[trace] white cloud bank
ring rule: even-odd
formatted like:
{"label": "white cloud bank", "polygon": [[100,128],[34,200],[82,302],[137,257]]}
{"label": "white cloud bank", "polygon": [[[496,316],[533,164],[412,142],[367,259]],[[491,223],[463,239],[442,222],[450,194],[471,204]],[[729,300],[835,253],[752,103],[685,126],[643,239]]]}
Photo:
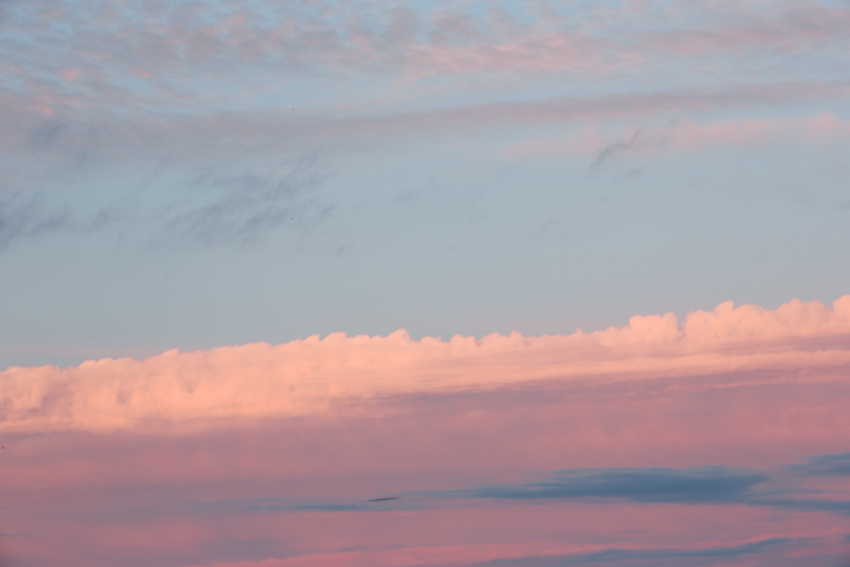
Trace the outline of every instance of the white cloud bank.
{"label": "white cloud bank", "polygon": [[386,336],[347,336],[342,333],[311,337],[276,346],[260,343],[184,353],[174,350],[141,361],[129,358],[87,361],[75,368],[41,367],[13,367],[0,374],[0,431],[9,432],[144,430],[163,427],[199,426],[224,419],[289,417],[320,414],[343,403],[391,395],[510,388],[547,381],[643,379],[761,369],[824,369],[850,365],[850,294],[836,300],[831,309],[818,302],[791,301],[774,310],[725,302],[711,312],[691,311],[681,325],[673,314],[632,317],[628,326],[589,333],[579,331],[567,336],[488,335],[481,338],[457,336],[447,340],[429,337],[414,341],[403,329]]}

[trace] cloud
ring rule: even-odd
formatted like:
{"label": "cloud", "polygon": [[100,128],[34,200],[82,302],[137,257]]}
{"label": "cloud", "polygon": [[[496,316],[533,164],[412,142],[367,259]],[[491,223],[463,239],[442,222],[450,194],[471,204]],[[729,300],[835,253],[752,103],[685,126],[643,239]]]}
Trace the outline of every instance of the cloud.
{"label": "cloud", "polygon": [[[621,165],[631,165],[663,152],[700,152],[733,146],[748,148],[801,143],[823,148],[850,139],[850,125],[835,114],[823,113],[811,116],[695,122],[684,118],[613,134],[602,132],[599,124],[607,120],[654,113],[689,111],[717,97],[723,106],[721,93],[704,92],[600,96],[595,99],[565,98],[516,103],[496,103],[406,112],[293,118],[280,111],[202,115],[173,122],[129,117],[106,117],[89,120],[47,118],[16,113],[13,107],[4,110],[12,125],[4,131],[7,153],[5,166],[8,190],[0,199],[0,248],[28,238],[52,234],[89,234],[117,226],[151,244],[214,246],[245,245],[261,241],[279,228],[305,235],[316,229],[339,210],[320,190],[331,174],[328,165],[339,152],[361,152],[415,137],[477,135],[491,128],[536,126],[577,121],[584,125],[576,134],[556,139],[533,139],[502,150],[511,159],[578,157],[590,161],[590,173]],[[728,104],[756,105],[769,88],[747,100]],[[92,200],[97,187],[109,187]],[[847,90],[833,85],[835,92]]]}
{"label": "cloud", "polygon": [[[836,504],[847,494],[814,478],[786,478],[785,465],[826,445],[846,447],[848,392],[820,382],[792,384],[788,374],[771,370],[774,381],[758,382],[753,375],[631,383],[628,389],[596,381],[566,390],[486,392],[434,395],[422,400],[395,396],[375,405],[295,418],[221,423],[213,428],[102,433],[2,434],[6,516],[19,522],[8,541],[11,550],[35,564],[144,565],[148,564],[278,566],[477,565],[497,561],[515,565],[564,563],[568,559],[622,559],[622,564],[681,565],[704,553],[703,561],[730,561],[723,553],[761,541],[789,538],[787,545],[777,545],[749,558],[763,563],[800,553],[799,566],[815,564],[845,546]],[[470,497],[480,487],[533,487],[527,471],[561,470],[543,478],[571,485],[572,496],[546,499]],[[401,495],[396,501],[366,502],[388,495]],[[770,477],[767,482],[750,484],[759,475]],[[729,462],[734,469],[704,465]],[[646,558],[653,553],[682,556]]]}
{"label": "cloud", "polygon": [[[262,240],[275,230],[286,227],[302,236],[317,229],[334,208],[322,195],[320,189],[330,175],[316,154],[290,159],[278,159],[274,166],[233,163],[176,165],[160,165],[138,183],[107,177],[105,181],[94,168],[73,162],[43,175],[38,184],[61,184],[54,190],[16,190],[0,195],[0,251],[18,242],[52,234],[89,235],[117,229],[157,249],[165,241],[169,247],[196,245],[207,247],[250,245]],[[108,187],[108,191],[88,189],[88,185]],[[9,184],[21,182],[14,178]]]}
{"label": "cloud", "polygon": [[[22,107],[18,100],[0,100],[0,115],[7,126],[0,137],[0,145],[13,155],[28,155],[35,149],[51,159],[88,155],[112,159],[167,159],[195,160],[228,158],[234,160],[247,156],[308,155],[316,151],[357,152],[423,136],[473,136],[498,128],[534,127],[582,122],[591,123],[625,119],[636,120],[724,110],[745,110],[804,102],[836,100],[846,96],[850,89],[845,81],[813,83],[778,83],[748,87],[678,88],[648,92],[610,93],[591,96],[559,96],[519,101],[483,102],[391,111],[383,106],[355,108],[331,107],[303,116],[296,116],[287,108],[198,112],[169,119],[131,114],[101,114],[90,116],[76,112],[63,113],[61,129],[56,129],[57,120]],[[648,151],[665,145],[668,135],[672,145],[694,146],[710,139],[734,143],[760,141],[790,134],[808,120],[810,128],[846,135],[847,127],[832,115],[824,114],[814,119],[805,117],[768,121],[720,122],[703,126],[685,121],[671,132],[642,130],[634,139],[629,135],[598,150],[599,157],[607,157],[626,149]],[[35,145],[20,140],[38,140]]]}
{"label": "cloud", "polygon": [[840,454],[825,455],[813,458],[807,465],[794,466],[792,470],[811,476],[850,476],[850,453],[844,453]]}
{"label": "cloud", "polygon": [[680,118],[653,125],[646,124],[614,134],[603,132],[597,123],[587,123],[574,133],[556,138],[542,136],[506,146],[503,150],[504,156],[517,161],[537,158],[591,157],[590,172],[636,158],[647,158],[666,152],[702,152],[725,148],[761,148],[779,145],[804,144],[808,147],[834,147],[850,138],[850,124],[831,112],[806,116],[789,116],[767,119],[714,120],[703,122]]}
{"label": "cloud", "polygon": [[850,516],[850,500],[845,499],[811,498],[797,497],[799,498],[767,498],[755,499],[751,501],[751,505],[765,506],[795,511],[816,512],[826,512],[840,514],[846,516]]}
{"label": "cloud", "polygon": [[732,546],[722,546],[698,549],[675,548],[637,549],[610,549],[577,557],[568,557],[563,564],[600,563],[612,563],[627,562],[633,565],[635,561],[658,560],[678,560],[688,558],[711,558],[730,559],[743,556],[761,553],[792,542],[793,538],[773,538]]}
{"label": "cloud", "polygon": [[644,503],[681,503],[694,504],[717,503],[743,503],[753,487],[768,481],[768,476],[747,471],[734,470],[723,467],[709,467],[700,469],[680,470],[661,468],[639,469],[578,470],[562,471],[548,480],[517,485],[498,486],[470,491],[467,495],[477,498],[524,500],[591,498],[607,498],[624,499]]}
{"label": "cloud", "polygon": [[833,382],[850,361],[847,339],[850,335],[850,296],[843,296],[829,308],[818,302],[791,301],[774,310],[725,302],[711,312],[691,311],[681,325],[673,314],[632,317],[627,327],[561,336],[488,335],[481,338],[455,336],[448,340],[430,337],[415,341],[402,329],[385,337],[354,336],[334,332],[323,339],[316,336],[275,346],[260,343],[184,353],[174,350],[143,360],[125,359],[88,361],[75,368],[13,367],[1,373],[0,429],[8,431],[102,430],[133,429],[224,419],[287,417],[321,414],[339,406],[392,396],[531,388],[547,384],[577,384],[590,380],[610,383],[766,371],[762,379],[779,383],[796,374],[801,380]]}
{"label": "cloud", "polygon": [[667,145],[669,138],[662,132],[650,132],[642,126],[636,129],[629,135],[607,145],[597,151],[594,159],[590,165],[589,171],[593,173],[629,158],[641,157],[661,151]]}
{"label": "cloud", "polygon": [[[464,77],[505,76],[527,80],[546,74],[601,81],[612,76],[664,78],[671,67],[681,76],[717,78],[711,70],[722,64],[725,74],[749,80],[752,67],[757,65],[761,76],[777,71],[762,62],[773,53],[782,53],[785,65],[778,65],[779,73],[803,75],[809,69],[798,60],[811,61],[812,68],[839,64],[846,47],[847,10],[817,2],[772,1],[765,5],[722,2],[699,4],[677,2],[667,9],[631,1],[628,9],[612,10],[602,3],[570,8],[552,3],[540,3],[513,10],[496,4],[481,12],[460,2],[442,3],[436,7],[363,2],[352,6],[319,2],[292,2],[282,6],[248,3],[235,10],[215,2],[175,2],[168,5],[126,3],[115,7],[103,2],[30,2],[7,6],[4,24],[24,33],[10,34],[0,43],[10,74],[18,79],[25,64],[32,70],[30,80],[20,88],[45,98],[74,100],[88,107],[120,100],[121,106],[147,109],[164,100],[183,107],[220,98],[207,87],[221,77],[230,77],[229,84],[218,84],[218,92],[231,99],[250,91],[268,92],[270,85],[306,76],[391,77],[397,87],[439,77],[452,78],[462,90]],[[62,17],[64,34],[44,24]],[[818,52],[817,62],[807,56]]]}
{"label": "cloud", "polygon": [[[813,489],[790,485],[778,489],[779,475],[766,472],[716,466],[688,469],[644,468],[579,469],[560,471],[545,480],[518,484],[493,486],[445,494],[449,496],[514,501],[552,501],[581,499],[592,501],[605,500],[629,501],[640,504],[656,503],[697,505],[716,504],[767,507],[794,511],[823,512],[850,515],[850,503],[841,492],[821,492],[816,499],[810,496]],[[829,474],[848,475],[843,467],[848,460],[843,456],[828,455],[812,459],[812,463],[828,463],[827,473],[817,469],[812,472],[807,465],[786,467],[792,470],[804,469],[811,475],[823,476]]]}
{"label": "cloud", "polygon": [[[413,8],[371,1],[350,6],[318,2],[247,3],[237,10],[215,2],[109,3],[92,0],[84,2],[6,2],[0,45],[6,89],[0,95],[0,148],[14,160],[35,155],[50,165],[84,155],[121,164],[163,160],[229,162],[245,156],[301,156],[315,152],[359,152],[432,136],[451,137],[488,134],[492,128],[523,128],[625,120],[631,125],[679,117],[683,121],[670,145],[700,145],[705,139],[772,140],[776,131],[751,122],[689,126],[684,119],[717,111],[788,110],[789,105],[845,100],[848,82],[834,74],[845,54],[847,10],[815,2],[769,1],[770,8],[724,2],[698,5],[678,2],[666,10],[650,3],[630,2],[622,11],[595,4],[572,8],[543,3],[516,9],[499,5],[482,12],[460,2]],[[215,183],[222,202],[180,211],[174,223],[200,241],[252,240],[253,227],[280,226],[290,215],[287,207],[270,207],[266,213],[222,213],[231,203],[224,187],[240,175],[232,170]],[[580,151],[597,153],[597,166],[616,158],[656,151],[665,132],[648,126],[634,135],[606,136]],[[783,53],[782,64],[765,65],[775,53]],[[43,162],[28,168],[50,169]]]}
{"label": "cloud", "polygon": [[[543,480],[497,485],[461,490],[407,490],[399,496],[359,499],[333,499],[253,498],[225,501],[200,502],[193,505],[207,513],[230,515],[286,513],[311,511],[344,512],[408,511],[469,506],[469,501],[484,500],[503,503],[527,502],[555,504],[565,501],[578,501],[585,505],[595,506],[656,504],[698,506],[708,505],[765,507],[788,511],[821,512],[850,516],[850,502],[840,490],[822,491],[805,484],[789,482],[779,470],[758,470],[715,465],[680,469],[660,467],[621,467],[561,470],[551,474]],[[823,456],[812,461],[831,460],[831,456]],[[805,465],[792,465],[784,468],[794,470]]]}
{"label": "cloud", "polygon": [[247,169],[235,175],[230,166],[225,168],[212,166],[194,176],[176,198],[154,209],[160,228],[153,236],[154,242],[164,238],[171,242],[193,242],[210,247],[235,244],[252,244],[277,228],[287,225],[299,231],[305,231],[319,224],[334,209],[331,204],[323,201],[316,192],[328,175],[320,169],[316,155],[310,155],[297,160],[291,167],[282,165],[268,174]]}
{"label": "cloud", "polygon": [[30,135],[30,140],[33,146],[40,149],[49,149],[65,127],[65,123],[55,119],[48,119],[33,130]]}
{"label": "cloud", "polygon": [[634,151],[638,144],[643,139],[642,132],[642,128],[638,128],[633,133],[628,140],[619,140],[601,149],[597,153],[596,158],[591,167],[591,169],[599,167],[605,162],[620,154]]}
{"label": "cloud", "polygon": [[771,119],[744,119],[736,121],[716,121],[702,124],[687,120],[680,120],[671,125],[668,136],[675,147],[691,150],[714,146],[761,146],[780,140],[794,140],[813,145],[822,144],[833,144],[837,140],[845,139],[850,133],[850,125],[836,115],[828,113],[820,113],[812,116],[790,117],[783,117]]}
{"label": "cloud", "polygon": [[10,194],[0,194],[0,252],[18,240],[31,238],[72,228],[73,222],[68,211],[47,206],[44,202],[42,195],[28,195],[22,192],[15,192]]}

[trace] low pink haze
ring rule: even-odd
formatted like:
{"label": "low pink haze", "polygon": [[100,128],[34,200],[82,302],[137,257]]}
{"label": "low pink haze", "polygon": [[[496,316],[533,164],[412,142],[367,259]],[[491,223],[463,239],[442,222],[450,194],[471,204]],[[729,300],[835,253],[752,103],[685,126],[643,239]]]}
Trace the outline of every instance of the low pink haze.
{"label": "low pink haze", "polygon": [[850,295],[827,306],[794,300],[774,310],[725,302],[711,312],[695,311],[679,323],[673,314],[632,317],[628,326],[561,336],[524,337],[519,334],[413,340],[402,330],[385,337],[330,335],[273,346],[262,343],[187,353],[172,351],[150,358],[88,361],[75,368],[12,368],[3,373],[2,471],[0,560],[11,566],[142,565],[244,567],[546,565],[609,563],[615,565],[837,565],[847,551],[850,531]]}

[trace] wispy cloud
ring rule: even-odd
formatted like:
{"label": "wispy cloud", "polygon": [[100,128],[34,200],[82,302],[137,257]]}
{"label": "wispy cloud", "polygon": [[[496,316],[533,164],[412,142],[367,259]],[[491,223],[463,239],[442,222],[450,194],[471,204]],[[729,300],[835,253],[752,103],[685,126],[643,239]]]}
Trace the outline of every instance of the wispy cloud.
{"label": "wispy cloud", "polygon": [[[180,106],[223,98],[203,91],[218,77],[238,79],[242,87],[220,84],[218,94],[230,99],[242,92],[258,91],[306,76],[352,76],[393,77],[397,86],[434,77],[452,77],[461,87],[464,76],[508,76],[523,82],[547,74],[604,83],[605,77],[654,75],[665,81],[670,68],[681,76],[716,79],[715,66],[745,82],[756,64],[763,75],[776,71],[759,63],[771,53],[781,53],[787,62],[780,73],[804,75],[811,70],[796,63],[816,49],[820,57],[811,63],[818,70],[837,62],[846,48],[847,9],[823,2],[793,2],[777,0],[766,5],[719,2],[704,4],[677,3],[669,10],[650,3],[630,2],[625,9],[614,9],[602,2],[573,7],[544,2],[518,7],[497,3],[486,8],[461,2],[442,3],[437,7],[366,2],[351,6],[330,2],[292,2],[284,5],[250,2],[235,10],[216,2],[177,2],[168,4],[35,2],[7,3],[3,25],[18,32],[6,35],[0,45],[7,73],[20,81],[18,87],[48,105],[63,99],[94,105],[119,101],[127,109],[133,102],[146,109],[164,100]],[[31,70],[29,82],[23,78],[24,65]]]}
{"label": "wispy cloud", "polygon": [[662,130],[649,131],[642,126],[637,128],[629,135],[608,144],[597,151],[594,158],[589,167],[591,175],[625,160],[633,160],[660,152],[669,142],[669,136]]}
{"label": "wispy cloud", "polygon": [[28,195],[21,192],[15,192],[10,194],[0,194],[0,252],[18,240],[31,238],[63,230],[69,229],[72,225],[71,216],[67,210],[53,209],[45,205],[40,195]]}
{"label": "wispy cloud", "polygon": [[72,164],[47,173],[46,186],[62,180],[59,187],[48,190],[14,190],[0,194],[0,251],[22,241],[57,234],[83,236],[118,230],[153,248],[160,248],[165,241],[169,248],[189,246],[213,247],[250,245],[261,241],[279,229],[287,226],[298,240],[320,227],[333,209],[333,205],[321,195],[321,187],[330,175],[314,153],[300,158],[280,160],[276,166],[259,168],[248,165],[224,164],[179,167],[171,163],[141,183],[122,183],[123,179],[109,179],[110,191],[101,194],[67,187],[70,179],[83,186],[95,176],[89,168]]}
{"label": "wispy cloud", "polygon": [[[705,89],[678,89],[650,92],[543,98],[527,101],[510,101],[457,105],[449,107],[390,112],[376,109],[354,111],[341,109],[305,116],[293,116],[289,109],[199,113],[171,121],[139,116],[112,116],[82,117],[68,116],[61,121],[21,110],[13,103],[0,104],[0,115],[7,121],[0,143],[9,153],[30,155],[34,148],[51,158],[69,158],[83,154],[108,159],[128,159],[237,160],[248,154],[260,157],[309,155],[317,151],[364,151],[416,137],[473,136],[495,129],[624,120],[638,120],[660,117],[667,119],[695,112],[754,109],[796,102],[834,100],[846,96],[850,89],[844,81],[816,84],[771,84],[731,90],[720,87]],[[603,161],[627,150],[647,151],[664,145],[666,137],[675,135],[678,142],[685,143],[720,137],[736,142],[772,138],[784,130],[801,129],[795,120],[728,122],[703,126],[690,122],[668,134],[661,130],[639,129],[597,150],[597,158]],[[846,128],[834,116],[824,115],[818,124],[811,124],[810,134],[846,133]]]}
{"label": "wispy cloud", "polygon": [[254,243],[280,227],[287,226],[299,232],[308,231],[322,222],[334,208],[330,202],[323,201],[317,191],[328,175],[321,170],[315,155],[302,158],[291,165],[283,165],[268,174],[247,170],[233,174],[232,168],[208,167],[193,176],[182,191],[165,204],[152,211],[162,227],[151,237],[154,242],[165,239],[171,242],[195,242],[205,246],[241,245]]}

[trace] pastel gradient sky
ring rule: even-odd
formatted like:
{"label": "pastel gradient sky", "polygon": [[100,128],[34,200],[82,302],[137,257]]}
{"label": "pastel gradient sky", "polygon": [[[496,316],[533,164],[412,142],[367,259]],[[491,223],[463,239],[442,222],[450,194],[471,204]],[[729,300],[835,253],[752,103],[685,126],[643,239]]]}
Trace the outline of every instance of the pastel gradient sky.
{"label": "pastel gradient sky", "polygon": [[702,565],[844,567],[850,563],[850,39],[850,4],[846,0],[418,1],[0,0],[0,567],[67,567],[698,566]]}

